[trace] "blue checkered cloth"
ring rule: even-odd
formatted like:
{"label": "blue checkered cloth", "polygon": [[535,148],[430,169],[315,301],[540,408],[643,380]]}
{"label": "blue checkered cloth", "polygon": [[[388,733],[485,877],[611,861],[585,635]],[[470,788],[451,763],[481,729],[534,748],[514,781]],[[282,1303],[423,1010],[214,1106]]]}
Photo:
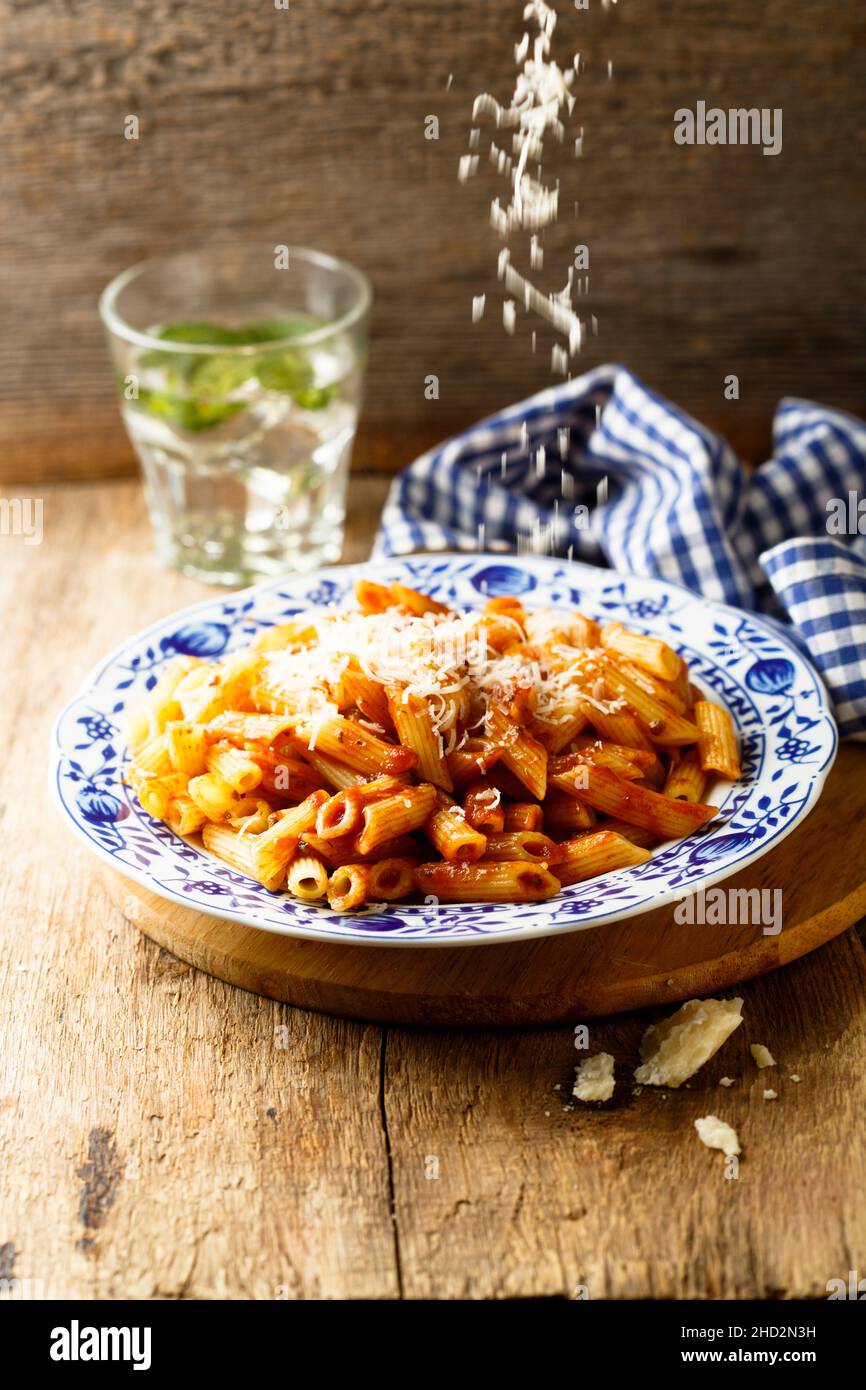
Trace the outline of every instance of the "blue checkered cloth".
{"label": "blue checkered cloth", "polygon": [[711,599],[758,612],[783,625],[818,668],[831,695],[842,737],[866,739],[866,536],[857,535],[857,500],[866,497],[866,424],[851,416],[803,400],[784,399],[775,416],[773,457],[750,474],[723,440],[647,388],[622,366],[603,366],[496,414],[416,460],[394,481],[384,511],[373,557],[443,549],[539,551],[675,581]]}

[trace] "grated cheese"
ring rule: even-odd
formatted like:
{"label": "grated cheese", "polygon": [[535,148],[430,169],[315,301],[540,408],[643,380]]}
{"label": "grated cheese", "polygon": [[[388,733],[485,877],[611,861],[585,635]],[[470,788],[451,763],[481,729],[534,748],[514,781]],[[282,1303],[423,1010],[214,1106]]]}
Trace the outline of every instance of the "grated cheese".
{"label": "grated cheese", "polygon": [[615,1090],[614,1067],[614,1057],[604,1051],[582,1061],[576,1069],[576,1078],[573,1089],[573,1095],[579,1100],[587,1102],[594,1101],[605,1101],[611,1098]]}
{"label": "grated cheese", "polygon": [[[552,58],[552,41],[557,22],[557,11],[544,0],[527,0],[523,17],[536,28],[533,35],[526,31],[514,51],[517,71],[513,93],[507,104],[500,103],[489,91],[479,94],[474,101],[469,141],[470,151],[479,145],[479,121],[491,117],[497,129],[511,130],[511,156],[491,140],[489,158],[499,174],[508,177],[511,192],[506,204],[494,197],[490,211],[491,224],[502,238],[524,228],[532,232],[529,257],[532,270],[541,270],[544,256],[536,233],[555,221],[559,213],[559,181],[546,182],[543,175],[544,140],[548,134],[561,143],[565,133],[564,117],[572,115],[576,101],[572,89],[580,70],[580,54],[575,54],[570,65],[562,67]],[[564,293],[544,295],[512,266],[505,271],[500,256],[500,278],[506,277],[506,289],[548,320],[568,337],[568,355],[573,355],[583,343],[583,326],[572,308],[573,268]],[[476,170],[468,154],[459,160],[458,176],[462,183]],[[509,316],[504,319],[507,332],[514,332],[514,320]],[[575,143],[575,155],[580,154],[583,129]],[[553,370],[565,372],[557,357]],[[530,161],[536,166],[534,173],[529,170]]]}
{"label": "grated cheese", "polygon": [[741,1151],[738,1137],[735,1130],[727,1123],[712,1115],[708,1115],[695,1120],[694,1124],[701,1142],[708,1147],[721,1150],[727,1157],[739,1155]]}
{"label": "grated cheese", "polygon": [[[367,615],[351,610],[313,615],[318,640],[314,645],[266,653],[263,680],[270,694],[310,720],[311,748],[323,723],[339,712],[332,696],[349,664],[354,661],[367,677],[381,685],[399,685],[405,703],[414,696],[424,701],[431,712],[434,732],[443,738],[442,749],[449,752],[466,741],[468,728],[458,740],[459,700],[469,696],[476,699],[478,714],[469,727],[481,728],[488,705],[514,698],[517,690],[527,690],[535,716],[547,722],[562,723],[569,719],[575,681],[588,682],[599,669],[604,653],[596,648],[573,648],[552,643],[559,669],[551,670],[540,659],[501,653],[487,645],[485,628],[476,614],[427,613],[419,616],[393,607],[381,613]],[[608,701],[582,690],[581,699],[607,713],[623,707],[622,698]],[[568,615],[552,612],[548,620],[552,631],[568,627]],[[504,614],[498,620],[514,625],[516,636],[521,634],[520,624]]]}
{"label": "grated cheese", "polygon": [[635,1079],[640,1083],[661,1086],[679,1087],[712,1057],[742,1021],[742,997],[729,1000],[691,1000],[662,1022],[647,1029],[641,1043],[641,1065],[635,1070]]}
{"label": "grated cheese", "polygon": [[751,1054],[758,1068],[762,1069],[776,1066],[775,1060],[767,1047],[762,1044],[752,1044],[750,1047]]}

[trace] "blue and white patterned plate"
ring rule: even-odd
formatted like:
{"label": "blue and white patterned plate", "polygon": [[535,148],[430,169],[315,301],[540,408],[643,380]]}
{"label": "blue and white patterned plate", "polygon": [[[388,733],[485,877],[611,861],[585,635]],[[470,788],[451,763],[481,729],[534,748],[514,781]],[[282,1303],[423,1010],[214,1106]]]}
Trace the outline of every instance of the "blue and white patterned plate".
{"label": "blue and white patterned plate", "polygon": [[124,782],[126,711],[153,687],[164,664],[178,653],[216,659],[246,645],[264,627],[310,609],[344,602],[357,578],[371,575],[369,563],[270,581],[229,597],[214,597],[158,623],[127,642],[102,664],[59,718],[54,731],[52,781],[62,813],[91,849],[116,870],[165,898],[228,920],[291,936],[378,945],[462,945],[521,939],[600,926],[676,900],[747,866],[786,836],[814,807],[837,749],[836,729],[821,681],[793,645],[756,617],[701,598],[676,585],[549,558],[440,555],[376,562],[376,581],[399,580],[458,607],[479,607],[488,596],[518,593],[527,607],[575,607],[602,620],[614,619],[663,639],[684,655],[698,684],[729,709],[742,738],[743,778],[738,784],[719,783],[710,797],[720,814],[692,837],[664,845],[647,863],[567,888],[552,901],[517,905],[393,904],[348,916],[275,894],[227,867],[143,812]]}

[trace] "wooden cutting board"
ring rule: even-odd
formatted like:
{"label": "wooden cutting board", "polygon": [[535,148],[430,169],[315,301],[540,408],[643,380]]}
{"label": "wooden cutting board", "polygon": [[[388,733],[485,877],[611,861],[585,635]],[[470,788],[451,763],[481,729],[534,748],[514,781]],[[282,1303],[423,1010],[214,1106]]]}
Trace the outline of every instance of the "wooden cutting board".
{"label": "wooden cutting board", "polygon": [[715,992],[789,962],[824,944],[866,915],[866,748],[849,746],[842,748],[819,803],[806,820],[776,849],[724,883],[726,887],[782,889],[783,928],[777,936],[764,935],[761,926],[678,925],[673,919],[674,904],[619,923],[545,939],[472,947],[402,948],[321,943],[289,938],[229,923],[169,902],[106,868],[103,873],[112,901],[140,930],[179,958],[233,985],[304,1008],[356,1018],[407,1024],[466,1026],[507,1026],[580,1020]]}

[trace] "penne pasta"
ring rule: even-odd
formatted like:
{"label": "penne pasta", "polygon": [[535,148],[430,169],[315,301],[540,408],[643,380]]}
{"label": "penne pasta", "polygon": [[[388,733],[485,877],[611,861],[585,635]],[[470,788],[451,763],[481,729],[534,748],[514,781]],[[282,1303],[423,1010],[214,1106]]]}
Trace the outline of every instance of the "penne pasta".
{"label": "penne pasta", "polygon": [[[313,832],[306,832],[300,836],[299,848],[311,851],[332,868],[340,867],[346,864],[366,862],[371,859],[372,855],[365,855],[356,848],[356,837],[351,835],[335,839],[323,840]],[[421,856],[418,843],[411,835],[404,835],[380,843],[372,853],[382,858],[411,858],[416,859]]]}
{"label": "penne pasta", "polygon": [[284,866],[269,876],[261,876],[257,870],[254,862],[250,840],[229,827],[208,823],[202,829],[202,836],[204,847],[242,874],[255,879],[272,891],[276,891],[283,885],[285,878]]}
{"label": "penne pasta", "polygon": [[644,682],[637,680],[612,663],[608,663],[605,672],[605,686],[616,696],[626,701],[653,742],[673,745],[694,743],[697,738],[697,728],[695,724],[678,714],[660,698],[657,690],[652,692],[645,687]]}
{"label": "penne pasta", "polygon": [[387,776],[359,784],[337,793],[319,807],[316,822],[316,834],[323,839],[336,839],[359,830],[362,822],[364,807],[374,801],[398,792],[405,784],[395,777]]}
{"label": "penne pasta", "polygon": [[449,611],[447,606],[428,596],[400,583],[394,582],[390,586],[391,601],[418,615],[429,613],[445,614]]}
{"label": "penne pasta", "polygon": [[423,827],[425,835],[447,862],[474,862],[481,858],[486,848],[486,836],[469,822],[464,810],[439,789],[436,798],[436,804]]}
{"label": "penne pasta", "polygon": [[354,590],[354,598],[364,614],[377,614],[394,605],[396,601],[389,587],[372,581],[362,580],[356,583]]}
{"label": "penne pasta", "polygon": [[530,860],[552,864],[557,864],[559,855],[559,848],[549,837],[538,831],[516,831],[488,836],[483,860],[507,861],[512,860]]}
{"label": "penne pasta", "polygon": [[138,750],[135,759],[135,765],[138,771],[150,777],[161,777],[168,776],[173,770],[165,734],[159,733],[146,744]]}
{"label": "penne pasta", "polygon": [[556,872],[563,886],[575,883],[626,867],[642,863],[651,857],[649,849],[643,848],[620,835],[607,829],[585,834],[560,844]]}
{"label": "penne pasta", "polygon": [[415,754],[418,775],[425,780],[448,791],[453,790],[453,783],[443,753],[441,738],[434,728],[431,712],[424,701],[407,691],[402,691],[399,687],[387,686],[386,693],[389,715],[400,743]]}
{"label": "penne pasta", "polygon": [[271,825],[260,833],[250,837],[252,862],[255,876],[263,882],[280,873],[284,873],[297,848],[301,834],[314,829],[318,810],[328,795],[321,790],[312,794],[295,808],[277,812]]}
{"label": "penne pasta", "polygon": [[717,814],[707,799],[716,780],[741,776],[737,736],[730,713],[694,687],[686,660],[661,638],[569,609],[531,608],[532,596],[497,595],[467,614],[386,575],[382,582],[362,580],[355,587],[354,606],[294,617],[262,629],[249,646],[216,661],[171,657],[154,688],[129,715],[129,758],[123,776],[145,811],[185,838],[200,836],[206,851],[274,891],[350,913],[367,905],[427,896],[451,902],[533,902],[591,877],[644,862],[657,844],[698,831]]}
{"label": "penne pasta", "polygon": [[672,799],[680,799],[691,802],[701,802],[703,796],[707,778],[701,763],[700,755],[696,746],[678,751],[671,763],[663,788],[664,795]]}
{"label": "penne pasta", "polygon": [[199,831],[206,822],[205,814],[188,795],[182,795],[170,800],[166,813],[166,820],[171,829],[177,834],[183,836],[191,835]]}
{"label": "penne pasta", "polygon": [[659,843],[660,837],[651,831],[635,825],[631,825],[624,821],[616,819],[605,819],[604,824],[605,830],[615,833],[634,844],[647,849],[651,849]]}
{"label": "penne pasta", "polygon": [[728,780],[737,781],[741,774],[738,747],[730,714],[720,706],[705,700],[697,700],[693,712],[699,730],[698,749],[701,766],[704,772],[715,771]]}
{"label": "penne pasta", "polygon": [[[530,727],[533,734],[552,755],[558,754],[570,744],[586,727],[589,722],[584,706],[570,713],[566,710],[553,722],[534,719]],[[575,700],[576,705],[578,700],[576,695]]]}
{"label": "penne pasta", "polygon": [[337,715],[321,720],[311,720],[297,726],[307,749],[321,754],[337,763],[366,774],[407,772],[417,765],[417,755],[413,750],[388,743],[371,733],[358,723]]}
{"label": "penne pasta", "polygon": [[231,814],[240,798],[231,786],[216,774],[207,773],[190,780],[188,786],[189,795],[195,803],[205,814],[209,820],[218,822],[223,821]]}
{"label": "penne pasta", "polygon": [[370,867],[369,885],[372,896],[377,900],[390,901],[401,899],[410,895],[414,888],[414,870],[420,858],[396,857],[378,859]]}
{"label": "penne pasta", "polygon": [[662,838],[682,837],[691,833],[717,815],[715,806],[673,800],[621,778],[606,768],[586,763],[557,779],[559,785],[571,781],[576,796],[596,810],[651,830]]}
{"label": "penne pasta", "polygon": [[476,830],[486,834],[503,832],[505,825],[505,813],[501,790],[488,781],[483,780],[471,785],[464,794],[463,809],[467,821]]}
{"label": "penne pasta", "polygon": [[606,623],[601,629],[601,642],[605,649],[628,662],[633,662],[661,680],[667,682],[675,680],[679,674],[680,659],[676,652],[661,640],[627,631],[620,623]]}
{"label": "penne pasta", "polygon": [[548,832],[557,835],[570,834],[574,831],[590,829],[596,824],[595,814],[591,808],[585,805],[572,794],[555,790],[549,792],[543,804],[545,826]]}
{"label": "penne pasta", "polygon": [[276,747],[263,747],[247,743],[245,750],[248,756],[256,763],[262,774],[260,786],[261,791],[273,799],[298,803],[315,790],[322,787],[325,780],[304,758],[287,753],[278,752]]}
{"label": "penne pasta", "polygon": [[384,733],[392,727],[387,698],[383,686],[372,679],[354,665],[350,665],[341,673],[336,690],[336,704],[341,712],[355,707],[361,716],[378,727],[379,732]]}
{"label": "penne pasta", "polygon": [[258,764],[244,752],[227,744],[218,744],[212,746],[206,754],[206,770],[220,778],[237,792],[246,795],[253,791],[262,782],[262,771]]}
{"label": "penne pasta", "polygon": [[493,756],[490,746],[481,739],[467,739],[463,746],[452,751],[446,758],[446,766],[456,788],[476,779],[486,771],[491,764],[490,760]]}
{"label": "penne pasta", "polygon": [[423,826],[436,805],[436,788],[429,784],[422,784],[414,787],[407,786],[397,793],[389,795],[368,803],[363,808],[363,827],[356,840],[356,847],[364,854],[370,853],[380,844],[395,837]]}
{"label": "penne pasta", "polygon": [[371,878],[372,866],[367,864],[349,864],[334,870],[328,882],[327,896],[330,906],[337,911],[350,911],[363,906],[373,899]]}
{"label": "penne pasta", "polygon": [[232,741],[244,746],[248,742],[270,746],[283,734],[294,727],[295,716],[282,716],[254,714],[231,710],[225,710],[215,715],[211,720],[206,722],[205,734],[211,739]]}
{"label": "penne pasta", "polygon": [[547,785],[547,750],[512,718],[497,707],[489,707],[486,720],[486,733],[489,740],[496,748],[503,763],[523,784],[537,800],[543,800]]}
{"label": "penne pasta", "polygon": [[269,627],[252,642],[250,650],[256,653],[261,653],[293,647],[306,647],[311,645],[317,640],[317,630],[315,626],[304,619],[298,619]]}
{"label": "penne pasta", "polygon": [[506,806],[504,818],[504,828],[506,832],[523,831],[538,831],[543,830],[544,814],[541,806],[534,803],[518,802]]}
{"label": "penne pasta", "polygon": [[422,895],[437,897],[440,901],[475,902],[524,902],[544,900],[554,896],[560,889],[560,881],[542,865],[515,860],[495,863],[432,863],[419,865],[414,872],[415,886]]}
{"label": "penne pasta", "polygon": [[262,798],[249,796],[241,799],[227,818],[227,824],[235,828],[242,834],[260,834],[270,827],[274,811],[269,802]]}
{"label": "penne pasta", "polygon": [[289,862],[287,874],[287,891],[303,901],[319,901],[327,895],[329,875],[324,865],[314,854],[299,853]]}
{"label": "penne pasta", "polygon": [[333,758],[323,755],[319,751],[303,750],[302,757],[319,777],[322,782],[342,790],[363,784],[367,779],[367,774],[350,768]]}
{"label": "penne pasta", "polygon": [[192,777],[204,774],[207,769],[206,762],[207,741],[204,727],[198,724],[172,721],[166,724],[165,732],[166,748],[172,769],[176,772]]}
{"label": "penne pasta", "polygon": [[[589,740],[587,745],[570,754],[560,755],[550,760],[548,772],[549,785],[557,787],[557,777],[583,763],[591,763],[607,767],[629,780],[641,780],[644,769],[626,756],[619,754],[615,745]],[[644,750],[629,750],[639,752]]]}

